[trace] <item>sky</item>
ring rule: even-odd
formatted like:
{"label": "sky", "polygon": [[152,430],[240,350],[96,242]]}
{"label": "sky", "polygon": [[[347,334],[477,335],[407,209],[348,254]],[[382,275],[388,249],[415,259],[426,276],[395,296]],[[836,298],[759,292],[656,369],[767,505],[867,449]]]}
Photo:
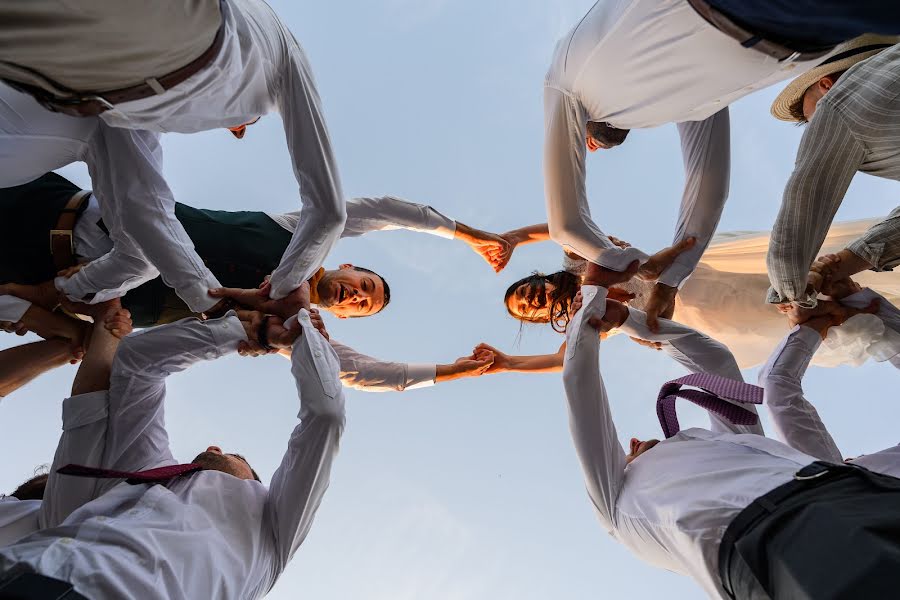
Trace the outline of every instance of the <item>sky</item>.
{"label": "sky", "polygon": [[[689,579],[645,565],[606,534],[591,510],[569,434],[560,374],[504,374],[453,382],[400,394],[348,393],[347,426],[330,485],[310,534],[269,597],[275,599],[452,600],[642,598],[701,598],[702,591]],[[466,224],[499,232],[545,220],[541,171],[542,83],[554,45],[592,5],[591,1],[361,0],[297,3],[286,0],[272,4],[310,55],[347,196],[393,195],[429,205]],[[534,270],[557,271],[562,252],[550,242],[520,249],[499,276],[462,243],[410,232],[387,232],[339,242],[325,267],[351,262],[385,274],[394,296],[388,309],[373,318],[343,321],[325,317],[331,336],[363,352],[390,360],[449,363],[483,341],[522,354],[554,352],[563,339],[547,327],[520,327],[503,309],[502,293],[511,282]],[[187,461],[211,443],[244,454],[266,482],[279,462],[296,419],[297,400],[287,361],[277,357],[241,358],[234,355],[171,378],[165,411],[175,456]],[[297,210],[299,200],[277,114],[255,124],[240,142],[224,131],[164,136],[165,173],[179,201],[203,208],[281,212]],[[621,148],[588,157],[589,191],[594,216],[607,231],[651,252],[671,243],[683,182],[680,146],[674,125],[633,132]],[[768,109],[778,85],[732,105],[732,189],[719,231],[770,229],[803,130],[770,118]],[[846,456],[870,452],[898,443],[894,428],[900,416],[891,366],[869,363],[857,368],[810,369],[804,385]],[[52,457],[60,431],[60,406],[71,385],[74,367],[51,373],[0,402],[0,436],[6,447],[0,490],[9,491]],[[684,373],[673,361],[619,336],[603,343],[600,362],[621,439],[660,437],[654,406],[660,384]],[[838,215],[839,220],[885,215],[896,206],[896,184],[859,174]],[[705,424],[701,411],[679,408],[683,427]],[[60,171],[84,187],[91,187],[83,164]],[[7,335],[0,348],[22,341]]]}

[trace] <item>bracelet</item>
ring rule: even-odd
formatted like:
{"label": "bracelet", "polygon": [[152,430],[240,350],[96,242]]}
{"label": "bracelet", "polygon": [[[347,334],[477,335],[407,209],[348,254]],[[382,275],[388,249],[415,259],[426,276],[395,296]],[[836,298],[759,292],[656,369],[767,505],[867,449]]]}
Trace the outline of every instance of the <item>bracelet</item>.
{"label": "bracelet", "polygon": [[265,315],[262,320],[257,330],[257,340],[261,346],[268,351],[272,351],[277,349],[269,345],[267,326],[268,322],[272,315]]}

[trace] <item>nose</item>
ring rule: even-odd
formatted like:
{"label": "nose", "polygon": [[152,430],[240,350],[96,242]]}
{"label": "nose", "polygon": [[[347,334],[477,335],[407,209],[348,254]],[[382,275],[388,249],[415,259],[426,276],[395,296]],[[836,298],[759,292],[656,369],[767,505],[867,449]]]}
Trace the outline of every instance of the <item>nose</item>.
{"label": "nose", "polygon": [[223,454],[223,453],[220,447],[216,446],[210,446],[207,448],[207,452],[211,452],[217,454]]}

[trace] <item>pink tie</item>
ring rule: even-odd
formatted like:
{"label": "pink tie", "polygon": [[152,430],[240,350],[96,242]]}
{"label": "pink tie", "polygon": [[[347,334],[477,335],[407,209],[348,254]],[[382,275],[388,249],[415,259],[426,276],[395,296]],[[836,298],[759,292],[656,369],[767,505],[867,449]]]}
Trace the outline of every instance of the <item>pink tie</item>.
{"label": "pink tie", "polygon": [[67,475],[83,477],[125,479],[127,483],[134,485],[146,483],[163,483],[177,477],[203,470],[202,465],[191,463],[189,464],[179,464],[136,472],[119,471],[71,464],[57,469],[57,473]]}
{"label": "pink tie", "polygon": [[[722,417],[733,424],[744,425],[755,425],[758,421],[758,417],[754,412],[725,400],[754,404],[763,404],[763,389],[757,386],[706,373],[695,373],[669,382],[663,385],[658,396],[657,412],[665,437],[671,437],[679,432],[680,428],[675,409],[675,402],[678,397],[684,398]],[[684,384],[702,389],[699,390],[681,389]]]}

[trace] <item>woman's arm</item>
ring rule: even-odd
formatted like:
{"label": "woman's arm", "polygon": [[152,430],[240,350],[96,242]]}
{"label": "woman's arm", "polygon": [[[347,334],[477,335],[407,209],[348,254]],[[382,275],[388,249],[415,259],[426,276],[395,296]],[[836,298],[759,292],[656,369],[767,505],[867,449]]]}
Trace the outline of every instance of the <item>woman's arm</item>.
{"label": "woman's arm", "polygon": [[562,371],[566,346],[565,341],[556,353],[542,355],[520,356],[509,355],[485,343],[479,344],[474,351],[476,357],[485,356],[489,353],[493,354],[494,360],[492,364],[484,373],[491,374],[506,372],[518,372],[541,373]]}

